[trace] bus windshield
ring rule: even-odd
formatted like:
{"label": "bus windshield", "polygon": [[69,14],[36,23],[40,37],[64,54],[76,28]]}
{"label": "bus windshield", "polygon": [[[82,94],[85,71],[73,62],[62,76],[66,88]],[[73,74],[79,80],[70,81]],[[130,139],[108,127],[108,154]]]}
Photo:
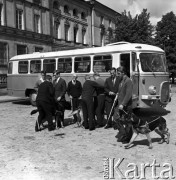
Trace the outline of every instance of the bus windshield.
{"label": "bus windshield", "polygon": [[164,54],[150,53],[140,53],[140,57],[141,67],[143,72],[164,72],[168,71],[166,64],[166,59]]}

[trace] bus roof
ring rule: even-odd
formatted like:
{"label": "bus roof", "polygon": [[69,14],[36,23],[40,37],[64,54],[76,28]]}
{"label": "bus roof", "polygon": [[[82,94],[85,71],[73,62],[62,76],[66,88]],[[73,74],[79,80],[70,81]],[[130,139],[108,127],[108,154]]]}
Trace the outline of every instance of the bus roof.
{"label": "bus roof", "polygon": [[118,52],[137,51],[146,51],[161,52],[163,53],[164,51],[160,48],[159,47],[145,44],[134,43],[122,42],[118,42],[116,43],[108,44],[108,45],[101,47],[94,47],[81,49],[67,50],[61,51],[45,52],[41,53],[39,52],[30,54],[18,55],[11,58],[10,61],[18,60],[42,59],[47,58],[51,58],[69,56],[74,56],[85,55],[89,54],[90,55],[102,53],[114,52]]}

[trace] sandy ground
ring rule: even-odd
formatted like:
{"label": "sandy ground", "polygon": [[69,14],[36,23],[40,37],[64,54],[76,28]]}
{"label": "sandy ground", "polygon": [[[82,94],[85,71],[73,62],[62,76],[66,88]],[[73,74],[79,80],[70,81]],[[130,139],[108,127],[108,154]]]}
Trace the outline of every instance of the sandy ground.
{"label": "sandy ground", "polygon": [[[5,180],[54,180],[67,179],[84,180],[93,179],[97,180],[102,179],[107,175],[105,172],[109,173],[109,178],[122,179],[123,175],[129,170],[135,168],[139,174],[139,178],[133,177],[130,179],[140,179],[143,175],[149,180],[154,179],[152,166],[147,168],[144,174],[142,175],[143,170],[142,166],[147,164],[151,165],[156,162],[161,167],[157,167],[154,173],[160,177],[157,179],[165,179],[162,175],[163,170],[170,169],[165,173],[165,177],[169,175],[168,179],[172,179],[172,175],[176,176],[176,158],[175,154],[176,130],[176,94],[173,90],[172,102],[163,110],[157,109],[153,111],[145,111],[140,113],[146,117],[153,113],[162,113],[167,120],[167,124],[171,134],[170,144],[158,144],[159,136],[152,131],[151,136],[153,139],[153,150],[148,149],[148,143],[145,136],[139,135],[133,147],[129,149],[125,149],[121,143],[117,142],[115,136],[117,132],[113,129],[108,129],[100,128],[93,131],[86,130],[81,127],[77,127],[77,124],[71,124],[61,129],[50,132],[46,129],[40,132],[35,133],[34,127],[37,116],[37,114],[30,116],[30,111],[35,108],[31,106],[26,102],[12,103],[0,103],[0,179]],[[113,164],[112,160],[114,157],[114,165],[123,160],[113,175],[113,168],[107,168],[105,160],[109,157],[109,165]],[[69,122],[67,118],[68,112],[66,112],[65,115],[66,121]],[[135,176],[134,171],[128,175]]]}

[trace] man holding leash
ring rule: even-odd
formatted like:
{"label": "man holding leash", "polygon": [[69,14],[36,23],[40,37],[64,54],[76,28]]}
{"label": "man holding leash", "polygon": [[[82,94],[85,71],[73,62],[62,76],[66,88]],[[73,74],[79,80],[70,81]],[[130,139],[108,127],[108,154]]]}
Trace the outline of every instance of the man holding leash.
{"label": "man holding leash", "polygon": [[122,67],[117,68],[117,74],[120,79],[120,83],[118,93],[118,104],[115,109],[113,117],[117,124],[116,123],[116,127],[119,131],[119,133],[115,136],[119,139],[117,140],[120,141],[123,143],[128,143],[131,138],[132,134],[132,132],[131,128],[129,124],[124,125],[121,120],[122,114],[123,113],[130,113],[132,110],[132,89],[133,87],[131,79],[127,76],[127,72],[125,68],[126,67],[120,66]]}
{"label": "man holding leash", "polygon": [[[76,79],[78,78],[76,74],[73,74],[72,79],[68,84],[67,92],[70,98],[72,106],[72,111],[76,111],[74,110],[78,109],[80,100],[80,97],[82,93],[82,87],[81,82]],[[74,120],[74,122],[77,122],[77,118],[76,113],[74,116],[73,114]]]}
{"label": "man holding leash", "polygon": [[[59,110],[61,113],[61,119],[59,120],[58,121],[56,117],[57,124],[56,122],[58,128],[63,127],[61,126],[63,125],[64,127],[64,115],[66,101],[65,98],[66,88],[66,84],[65,80],[60,77],[60,73],[61,72],[57,71],[53,73],[53,75],[55,78],[53,82],[54,90],[54,97],[56,104],[56,110]],[[63,124],[61,125],[61,121]]]}

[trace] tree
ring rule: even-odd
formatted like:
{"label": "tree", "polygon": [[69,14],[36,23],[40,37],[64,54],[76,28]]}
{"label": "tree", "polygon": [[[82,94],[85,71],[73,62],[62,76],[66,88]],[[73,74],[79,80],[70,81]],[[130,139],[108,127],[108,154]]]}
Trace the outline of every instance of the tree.
{"label": "tree", "polygon": [[142,9],[144,10],[140,13],[142,14],[137,15],[133,18],[129,11],[128,14],[125,10],[121,15],[122,16],[118,16],[116,20],[115,38],[114,41],[116,42],[121,41],[125,41],[135,43],[133,42],[139,43],[154,44],[154,41],[152,37],[153,36],[154,28],[151,24],[149,19],[151,14],[147,13],[147,9]]}
{"label": "tree", "polygon": [[161,21],[158,22],[156,28],[156,34],[155,39],[156,45],[157,45],[165,50],[167,62],[169,70],[170,73],[172,78],[172,82],[174,83],[174,78],[176,75],[176,38],[176,30],[175,32],[176,26],[176,18],[175,14],[171,11],[165,15],[163,15]]}

